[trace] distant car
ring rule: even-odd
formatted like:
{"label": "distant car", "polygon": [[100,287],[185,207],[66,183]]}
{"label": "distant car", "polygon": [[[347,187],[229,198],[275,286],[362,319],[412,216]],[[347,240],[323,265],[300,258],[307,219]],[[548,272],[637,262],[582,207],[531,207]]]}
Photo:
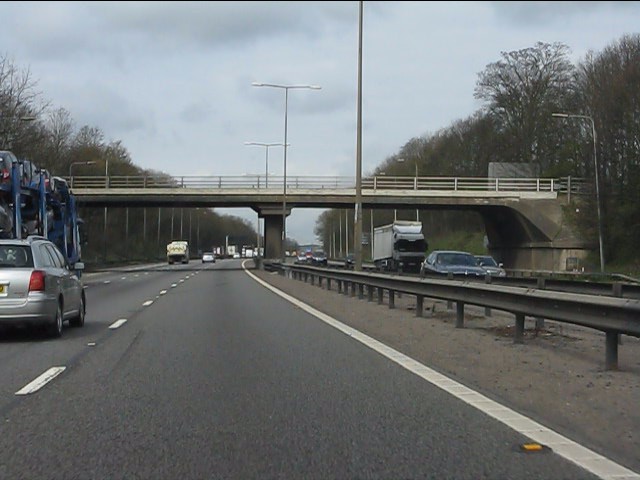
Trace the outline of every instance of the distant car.
{"label": "distant car", "polygon": [[202,263],[215,263],[215,257],[214,253],[210,252],[204,252],[202,256]]}
{"label": "distant car", "polygon": [[347,269],[353,269],[354,267],[355,259],[355,255],[353,254],[349,254],[345,257],[344,264],[344,268]]}
{"label": "distant car", "polygon": [[313,252],[312,256],[311,263],[316,266],[327,266],[328,264],[328,259],[324,251],[320,250],[318,250]]}
{"label": "distant car", "polygon": [[506,271],[503,267],[502,263],[498,264],[495,259],[491,256],[485,255],[476,256],[480,264],[490,275],[502,277],[506,277],[507,275]]}
{"label": "distant car", "polygon": [[86,301],[82,281],[76,272],[84,270],[84,263],[78,262],[72,266],[68,264],[63,255],[54,243],[43,237],[31,236],[24,239],[8,239],[0,240],[0,325],[13,326],[44,326],[51,337],[61,337],[63,330],[63,322],[68,321],[71,326],[82,327],[85,322]]}
{"label": "distant car", "polygon": [[454,275],[479,276],[485,276],[487,273],[485,269],[479,265],[478,259],[472,254],[467,252],[461,251],[435,250],[430,253],[424,261],[421,267],[420,276],[423,277],[428,274],[442,274],[447,275],[451,273]]}

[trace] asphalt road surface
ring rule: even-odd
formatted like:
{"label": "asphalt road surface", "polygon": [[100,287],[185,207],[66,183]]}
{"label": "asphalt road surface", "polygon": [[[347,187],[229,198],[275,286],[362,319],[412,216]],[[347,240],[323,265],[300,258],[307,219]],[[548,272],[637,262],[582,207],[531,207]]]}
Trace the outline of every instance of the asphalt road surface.
{"label": "asphalt road surface", "polygon": [[[0,479],[262,479],[273,478],[296,479],[584,479],[601,478],[550,450],[522,450],[529,438],[428,382],[395,361],[272,292],[243,271],[238,260],[207,264],[195,263],[85,276],[88,309],[85,328],[65,328],[62,339],[49,340],[33,332],[3,332],[0,343]],[[45,372],[50,372],[51,380],[30,392],[17,394]]]}

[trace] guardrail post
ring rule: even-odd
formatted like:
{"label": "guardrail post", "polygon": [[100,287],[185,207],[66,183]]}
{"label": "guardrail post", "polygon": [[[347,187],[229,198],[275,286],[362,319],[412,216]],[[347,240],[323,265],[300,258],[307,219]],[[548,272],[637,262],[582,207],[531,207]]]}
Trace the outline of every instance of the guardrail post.
{"label": "guardrail post", "polygon": [[[450,310],[453,308],[453,303],[451,300],[447,300],[447,309]],[[447,275],[447,279],[449,280],[453,280],[453,273],[451,272],[450,271]]]}
{"label": "guardrail post", "polygon": [[343,294],[345,295],[349,295],[350,283],[352,282],[346,281],[345,280],[344,285]]}
{"label": "guardrail post", "polygon": [[330,291],[331,291],[331,282],[332,284],[331,278],[327,278],[327,290]]}
{"label": "guardrail post", "polygon": [[355,298],[356,292],[357,285],[356,282],[351,282],[350,296]]}
{"label": "guardrail post", "polygon": [[456,328],[464,328],[464,308],[465,304],[463,302],[458,301],[456,304]]}
{"label": "guardrail post", "polygon": [[[536,317],[535,322],[535,327],[536,331],[544,330],[545,326],[545,319],[542,317]],[[546,288],[546,282],[545,278],[543,278],[539,277],[538,279],[537,277],[537,288],[543,290]]]}
{"label": "guardrail post", "polygon": [[524,335],[525,315],[522,313],[515,313],[515,324],[514,339],[514,343],[519,344],[524,343]]}
{"label": "guardrail post", "polygon": [[364,297],[364,285],[362,284],[358,284],[358,297],[359,299],[363,299]]}
{"label": "guardrail post", "polygon": [[389,297],[389,309],[394,309],[395,307],[395,291],[391,290],[388,291]]}
{"label": "guardrail post", "polygon": [[[622,283],[618,282],[614,282],[612,285],[612,295],[615,297],[621,298],[623,296],[622,293]],[[618,334],[618,344],[622,346],[622,334]]]}
{"label": "guardrail post", "polygon": [[384,291],[382,287],[379,287],[377,288],[378,292],[378,298],[377,303],[379,304],[383,304],[384,295]]}
{"label": "guardrail post", "polygon": [[368,298],[367,297],[368,302],[372,302],[373,300],[374,287],[373,287],[369,285],[367,288]]}
{"label": "guardrail post", "polygon": [[421,317],[423,316],[424,302],[424,296],[422,295],[417,295],[416,298],[416,317]]}
{"label": "guardrail post", "polygon": [[314,274],[310,274],[310,284],[313,286],[315,283],[315,276]]}
{"label": "guardrail post", "polygon": [[619,334],[614,331],[606,331],[606,347],[605,370],[618,370],[618,340]]}
{"label": "guardrail post", "polygon": [[337,290],[339,294],[342,294],[343,288],[343,281],[341,280],[337,280]]}
{"label": "guardrail post", "polygon": [[[485,277],[485,284],[491,284],[492,282],[492,277],[490,274],[486,274]],[[489,307],[485,307],[485,316],[488,317],[492,316],[492,309]]]}

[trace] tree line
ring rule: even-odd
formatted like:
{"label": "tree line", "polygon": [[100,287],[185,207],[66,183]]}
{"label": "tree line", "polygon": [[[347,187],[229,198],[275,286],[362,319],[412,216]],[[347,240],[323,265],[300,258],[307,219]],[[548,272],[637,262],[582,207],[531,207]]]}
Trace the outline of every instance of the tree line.
{"label": "tree line", "polygon": [[[489,64],[478,75],[473,96],[482,102],[482,107],[468,117],[457,121],[439,131],[411,139],[376,168],[370,175],[414,175],[416,167],[422,176],[487,176],[491,162],[533,165],[539,175],[545,177],[581,177],[590,188],[580,197],[581,207],[566,217],[584,237],[597,244],[598,229],[595,188],[598,177],[605,257],[610,265],[639,265],[640,257],[637,246],[640,234],[640,35],[625,35],[599,52],[590,52],[576,64],[571,63],[569,46],[559,43],[536,43],[533,47],[502,53],[498,60]],[[477,214],[440,211],[424,211],[419,214],[426,233],[442,234],[464,230],[484,231],[482,220]],[[318,218],[314,232],[325,245],[336,245],[335,227],[342,212],[330,209]],[[374,226],[392,221],[393,213],[375,211]],[[369,212],[364,211],[364,231],[366,231]],[[570,117],[552,116],[563,112]],[[597,264],[595,253],[592,264]]]}
{"label": "tree line", "polygon": [[[107,141],[103,131],[98,127],[85,125],[78,128],[70,113],[62,107],[53,107],[38,87],[30,71],[19,67],[15,61],[5,56],[0,58],[0,149],[12,151],[20,159],[31,161],[41,168],[47,169],[54,176],[66,177],[72,175],[104,175],[107,162],[110,175],[135,176],[150,175],[171,177],[165,173],[136,166],[122,141]],[[112,208],[106,210],[79,206],[80,215],[83,220],[88,242],[83,248],[83,260],[88,263],[117,262],[121,261],[163,259],[166,254],[166,244],[173,240],[184,239],[189,240],[193,251],[208,251],[214,246],[223,246],[228,237],[240,244],[256,244],[258,234],[248,220],[229,215],[221,215],[208,208]]]}

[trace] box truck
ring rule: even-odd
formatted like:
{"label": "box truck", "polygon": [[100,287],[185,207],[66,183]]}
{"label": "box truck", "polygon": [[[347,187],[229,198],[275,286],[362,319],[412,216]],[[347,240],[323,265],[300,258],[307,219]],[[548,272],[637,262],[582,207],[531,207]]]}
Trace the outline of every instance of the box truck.
{"label": "box truck", "polygon": [[419,272],[428,246],[422,231],[422,223],[418,221],[402,221],[398,220],[390,224],[374,228],[374,237],[373,260],[377,270],[395,272]]}

